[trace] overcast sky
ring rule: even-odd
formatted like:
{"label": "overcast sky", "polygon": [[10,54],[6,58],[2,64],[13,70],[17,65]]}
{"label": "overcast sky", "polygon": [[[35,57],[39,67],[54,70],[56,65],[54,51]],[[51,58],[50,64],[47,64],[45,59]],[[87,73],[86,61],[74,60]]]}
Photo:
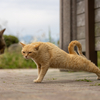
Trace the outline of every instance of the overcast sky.
{"label": "overcast sky", "polygon": [[59,35],[59,0],[0,0],[0,25],[2,25],[4,29],[5,26],[7,29],[5,33],[6,34],[12,34],[17,35],[23,36],[27,34],[29,34],[33,36],[36,35],[40,35],[44,33],[45,33],[47,37],[48,32],[48,28],[50,27],[52,35],[55,37],[58,35]]}

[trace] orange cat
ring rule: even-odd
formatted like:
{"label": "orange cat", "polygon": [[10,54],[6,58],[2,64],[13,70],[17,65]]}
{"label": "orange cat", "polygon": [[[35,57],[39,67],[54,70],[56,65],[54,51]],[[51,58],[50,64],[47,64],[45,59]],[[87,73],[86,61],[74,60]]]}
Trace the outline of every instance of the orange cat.
{"label": "orange cat", "polygon": [[[46,43],[42,42],[38,42],[32,43],[27,45],[22,43],[21,44],[23,48],[22,49],[22,54],[26,59],[30,59],[35,60],[33,61],[37,64],[38,72],[38,78],[33,82],[41,82],[43,79],[49,67],[54,68],[63,68],[75,70],[82,71],[86,71],[96,73],[98,77],[99,80],[100,78],[100,69],[93,63],[89,60],[84,57],[82,53],[82,49],[81,44],[77,41],[72,41],[69,45],[69,52],[70,54],[67,53],[59,48],[55,45],[51,43],[47,42]],[[75,44],[78,48],[78,50],[79,56],[74,50],[74,48]]]}
{"label": "orange cat", "polygon": [[0,31],[0,54],[3,54],[5,49],[6,44],[5,43],[3,36],[3,34],[5,30],[6,29],[4,29]]}

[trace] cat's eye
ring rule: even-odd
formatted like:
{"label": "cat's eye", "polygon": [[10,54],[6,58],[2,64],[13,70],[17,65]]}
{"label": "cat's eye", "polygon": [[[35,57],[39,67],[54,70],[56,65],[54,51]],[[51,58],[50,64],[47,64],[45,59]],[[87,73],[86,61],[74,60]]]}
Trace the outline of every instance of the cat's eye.
{"label": "cat's eye", "polygon": [[24,50],[23,53],[25,53]]}
{"label": "cat's eye", "polygon": [[28,52],[31,53],[33,52]]}

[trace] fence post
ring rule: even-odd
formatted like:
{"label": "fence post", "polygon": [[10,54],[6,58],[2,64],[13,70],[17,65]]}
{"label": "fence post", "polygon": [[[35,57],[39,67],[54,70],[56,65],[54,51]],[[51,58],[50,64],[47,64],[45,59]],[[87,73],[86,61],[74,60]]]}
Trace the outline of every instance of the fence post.
{"label": "fence post", "polygon": [[71,0],[60,0],[60,15],[61,13],[60,18],[60,37],[61,35],[60,40],[61,43],[60,44],[61,49],[62,49],[67,52],[68,52],[68,46],[71,40],[71,13],[70,15],[71,11],[71,6],[70,8],[71,4]]}
{"label": "fence post", "polygon": [[86,57],[96,64],[97,66],[97,52],[95,50],[95,20],[94,5],[94,0],[85,0],[85,27],[86,41]]}
{"label": "fence post", "polygon": [[[71,0],[60,0],[60,48],[67,52],[68,52],[68,46],[71,40]],[[60,71],[67,71],[64,69],[60,69]]]}
{"label": "fence post", "polygon": [[71,0],[71,40],[77,40],[77,13],[76,15],[77,11],[77,0]]}
{"label": "fence post", "polygon": [[63,0],[60,0],[60,36],[59,45],[62,50],[63,48]]}

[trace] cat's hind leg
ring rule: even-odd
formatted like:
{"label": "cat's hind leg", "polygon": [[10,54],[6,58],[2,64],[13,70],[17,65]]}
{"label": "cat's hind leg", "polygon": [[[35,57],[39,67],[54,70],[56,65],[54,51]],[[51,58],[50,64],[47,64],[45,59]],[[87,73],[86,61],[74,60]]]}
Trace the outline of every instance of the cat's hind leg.
{"label": "cat's hind leg", "polygon": [[88,64],[88,65],[89,66],[85,67],[85,71],[96,73],[95,74],[99,77],[96,79],[100,80],[100,69],[93,63],[89,61]]}
{"label": "cat's hind leg", "polygon": [[99,77],[96,79],[100,80],[100,70],[97,66],[95,69],[96,69],[95,74]]}
{"label": "cat's hind leg", "polygon": [[95,74],[99,77],[96,79],[100,80],[100,69],[97,67],[95,67],[94,72],[95,70]]}
{"label": "cat's hind leg", "polygon": [[96,79],[100,80],[100,73],[97,73],[98,78]]}

